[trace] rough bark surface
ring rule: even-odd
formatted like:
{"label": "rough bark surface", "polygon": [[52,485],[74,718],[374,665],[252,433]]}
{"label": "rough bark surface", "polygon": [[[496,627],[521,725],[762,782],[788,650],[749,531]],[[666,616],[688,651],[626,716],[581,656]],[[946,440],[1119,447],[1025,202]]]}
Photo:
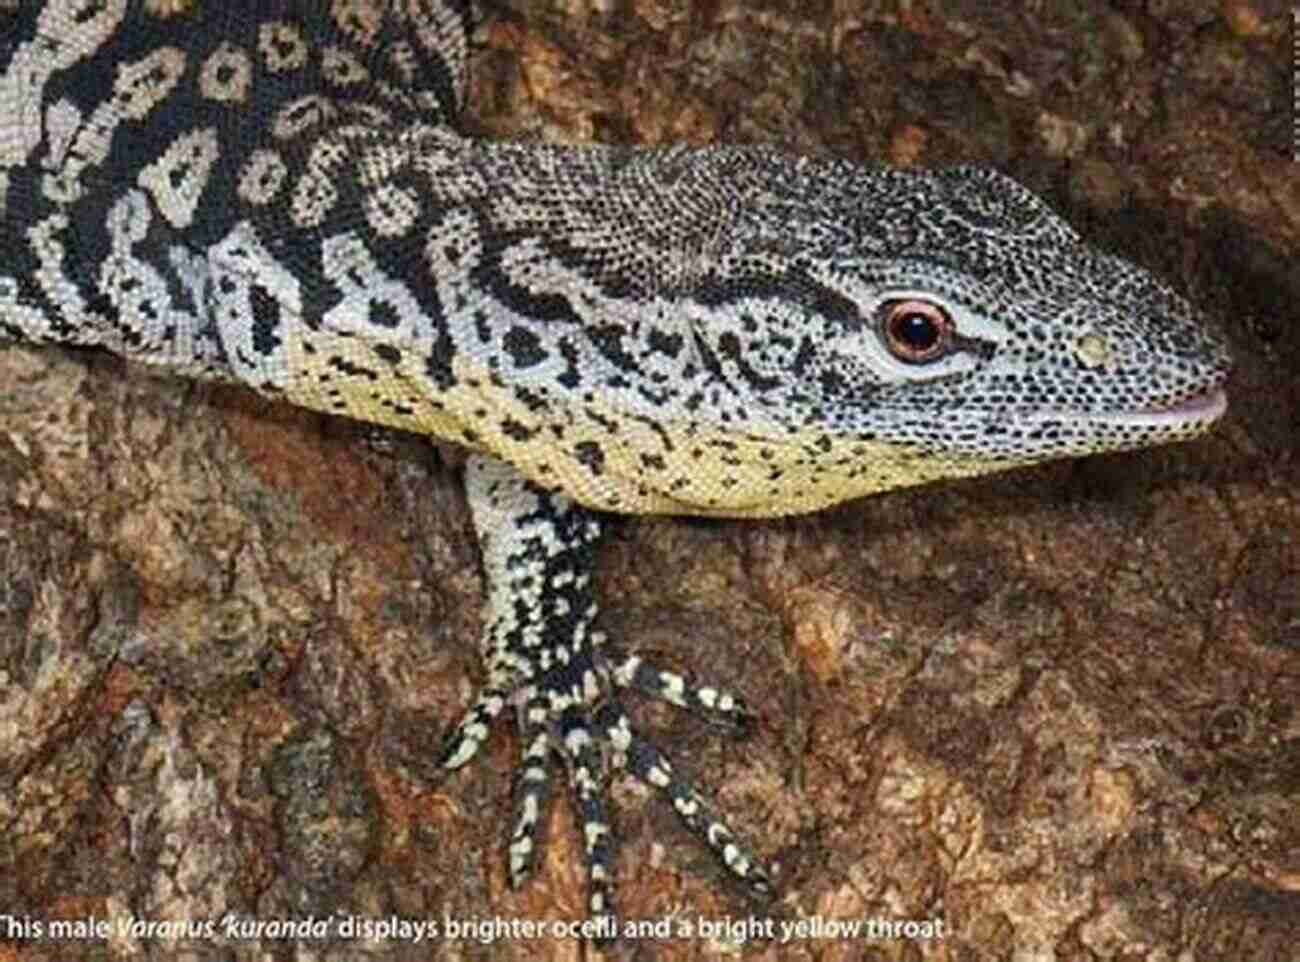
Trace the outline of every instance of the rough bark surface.
{"label": "rough bark surface", "polygon": [[[946,939],[623,942],[602,952],[613,959],[1296,959],[1300,920],[1300,184],[1293,155],[1290,8],[1279,2],[1066,3],[671,0],[517,0],[494,3],[478,35],[473,113],[487,136],[648,142],[773,141],[797,150],[902,164],[993,163],[1052,199],[1088,237],[1168,276],[1226,327],[1238,358],[1226,424],[1198,443],[887,495],[780,523],[628,520],[603,547],[604,628],[676,668],[707,670],[731,682],[763,716],[756,737],[738,744],[663,706],[643,706],[641,723],[695,770],[779,870],[776,903],[748,904],[668,811],[630,783],[617,785],[621,909],[627,917],[944,920]],[[374,918],[580,918],[584,883],[567,805],[552,812],[550,856],[525,890],[507,890],[503,852],[514,738],[500,731],[481,762],[433,784],[421,762],[472,692],[481,578],[454,461],[416,439],[268,405],[240,392],[163,380],[104,356],[4,346],[0,358],[0,914],[20,921],[130,913],[144,919],[349,913]],[[17,938],[0,917],[0,958],[290,958],[481,959],[601,957],[573,941],[307,943],[126,938],[59,944]]]}

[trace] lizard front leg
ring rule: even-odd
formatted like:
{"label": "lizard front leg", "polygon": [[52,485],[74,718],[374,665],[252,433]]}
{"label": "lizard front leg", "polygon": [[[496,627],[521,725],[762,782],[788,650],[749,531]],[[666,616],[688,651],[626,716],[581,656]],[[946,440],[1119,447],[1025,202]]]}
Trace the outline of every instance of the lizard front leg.
{"label": "lizard front leg", "polygon": [[766,873],[690,780],[677,772],[662,752],[634,730],[617,694],[630,687],[696,712],[732,728],[744,729],[752,719],[741,700],[729,693],[656,668],[639,657],[622,653],[593,627],[597,612],[591,575],[602,526],[600,517],[563,495],[541,489],[498,460],[474,455],[466,464],[466,487],[481,547],[487,584],[483,648],[488,677],[475,703],[464,714],[437,755],[438,765],[451,770],[468,762],[487,738],[490,724],[507,704],[515,708],[524,752],[515,779],[509,870],[511,885],[518,888],[532,873],[540,846],[540,832],[558,757],[564,764],[584,843],[592,917],[615,917],[611,896],[614,841],[607,811],[605,778],[609,770],[620,766],[666,797],[687,826],[717,854],[730,871],[760,893],[770,889]]}

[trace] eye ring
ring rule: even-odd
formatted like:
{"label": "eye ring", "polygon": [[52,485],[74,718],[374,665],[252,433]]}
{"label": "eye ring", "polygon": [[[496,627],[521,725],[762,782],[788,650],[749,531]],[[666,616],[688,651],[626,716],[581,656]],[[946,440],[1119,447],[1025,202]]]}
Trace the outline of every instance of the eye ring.
{"label": "eye ring", "polygon": [[953,344],[955,325],[949,313],[938,305],[919,299],[911,298],[885,302],[880,323],[880,337],[885,346],[894,357],[901,361],[912,364],[931,363],[948,354]]}

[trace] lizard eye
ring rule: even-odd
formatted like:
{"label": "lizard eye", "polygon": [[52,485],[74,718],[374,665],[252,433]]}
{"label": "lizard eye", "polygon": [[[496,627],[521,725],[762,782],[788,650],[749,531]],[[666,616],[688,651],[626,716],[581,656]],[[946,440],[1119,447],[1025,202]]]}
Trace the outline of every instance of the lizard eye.
{"label": "lizard eye", "polygon": [[897,359],[909,363],[928,363],[945,355],[951,347],[954,330],[953,321],[947,312],[930,302],[914,299],[885,302],[879,331],[885,346]]}

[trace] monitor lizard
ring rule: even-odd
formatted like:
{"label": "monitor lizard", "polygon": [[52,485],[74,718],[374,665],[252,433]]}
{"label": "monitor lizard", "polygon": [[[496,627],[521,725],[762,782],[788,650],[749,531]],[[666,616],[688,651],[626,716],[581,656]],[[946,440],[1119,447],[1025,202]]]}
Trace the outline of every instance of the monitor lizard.
{"label": "monitor lizard", "polygon": [[504,708],[513,710],[522,746],[508,847],[510,881],[519,886],[533,869],[559,758],[581,823],[592,916],[613,918],[612,851],[604,778],[618,765],[659,792],[734,875],[760,893],[771,889],[769,873],[686,775],[630,723],[620,700],[632,688],[742,729],[752,716],[736,694],[659,669],[609,641],[599,629],[591,572],[605,513],[771,517],[807,512],[872,493],[1056,459],[1183,440],[1204,433],[1224,412],[1228,351],[1189,303],[1135,265],[1093,249],[1028,189],[992,169],[895,170],[753,146],[644,147],[491,142],[464,134],[469,0],[254,2],[247,0],[23,0],[0,11],[0,339],[95,347],[187,377],[236,383],[291,404],[429,435],[469,449],[464,478],[487,581],[481,648],[487,679],[434,758],[447,771],[471,761]]}

